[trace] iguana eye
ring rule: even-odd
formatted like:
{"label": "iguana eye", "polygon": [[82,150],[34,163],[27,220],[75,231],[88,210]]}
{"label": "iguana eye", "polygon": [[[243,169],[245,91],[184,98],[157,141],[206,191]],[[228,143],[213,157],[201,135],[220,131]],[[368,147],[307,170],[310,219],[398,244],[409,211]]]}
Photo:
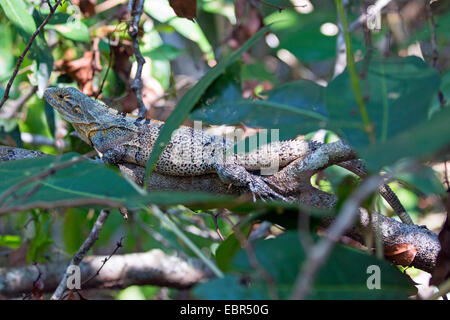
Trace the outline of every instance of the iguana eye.
{"label": "iguana eye", "polygon": [[78,105],[74,107],[73,106],[72,112],[77,114],[81,114],[83,113],[80,107]]}
{"label": "iguana eye", "polygon": [[59,93],[58,98],[63,99],[64,99],[64,97],[61,93],[60,95]]}

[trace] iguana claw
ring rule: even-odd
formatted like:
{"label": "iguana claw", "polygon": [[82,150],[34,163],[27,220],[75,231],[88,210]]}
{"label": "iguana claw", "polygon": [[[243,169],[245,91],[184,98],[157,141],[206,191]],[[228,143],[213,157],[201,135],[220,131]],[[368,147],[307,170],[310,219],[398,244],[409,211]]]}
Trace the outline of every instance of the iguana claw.
{"label": "iguana claw", "polygon": [[258,176],[252,176],[252,178],[248,185],[249,188],[252,193],[257,195],[259,196],[261,200],[265,201],[267,199],[279,199],[284,201],[288,201],[285,197],[281,195],[268,186],[267,182],[262,178]]}

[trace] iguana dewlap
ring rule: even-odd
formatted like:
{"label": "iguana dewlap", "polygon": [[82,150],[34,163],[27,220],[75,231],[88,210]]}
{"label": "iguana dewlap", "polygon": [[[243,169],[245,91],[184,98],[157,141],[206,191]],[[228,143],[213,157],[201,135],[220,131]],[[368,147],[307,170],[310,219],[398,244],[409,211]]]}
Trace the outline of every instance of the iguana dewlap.
{"label": "iguana dewlap", "polygon": [[[223,182],[241,186],[246,186],[255,194],[263,198],[284,198],[272,189],[263,177],[247,172],[277,165],[282,168],[294,160],[305,156],[316,146],[315,142],[294,140],[277,142],[245,154],[234,154],[227,151],[235,142],[205,132],[187,127],[180,127],[173,134],[170,142],[165,149],[158,161],[155,170],[163,174],[178,176],[195,176],[210,173],[217,173]],[[59,112],[63,118],[71,123],[82,139],[101,153],[104,161],[111,164],[130,163],[145,167],[155,142],[164,123],[157,121],[134,117],[125,113],[121,113],[109,107],[100,101],[92,99],[74,88],[48,88],[44,94],[46,101]]]}

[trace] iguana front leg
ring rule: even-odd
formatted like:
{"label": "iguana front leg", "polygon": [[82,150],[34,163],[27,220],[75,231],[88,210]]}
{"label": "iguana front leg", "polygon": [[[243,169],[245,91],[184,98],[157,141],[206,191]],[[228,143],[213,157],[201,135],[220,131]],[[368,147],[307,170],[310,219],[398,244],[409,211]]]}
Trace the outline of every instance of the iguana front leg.
{"label": "iguana front leg", "polygon": [[140,149],[138,147],[127,145],[120,145],[110,149],[103,153],[102,158],[103,162],[112,165],[116,165],[122,163],[129,163],[139,165],[141,165],[140,161],[138,161]]}

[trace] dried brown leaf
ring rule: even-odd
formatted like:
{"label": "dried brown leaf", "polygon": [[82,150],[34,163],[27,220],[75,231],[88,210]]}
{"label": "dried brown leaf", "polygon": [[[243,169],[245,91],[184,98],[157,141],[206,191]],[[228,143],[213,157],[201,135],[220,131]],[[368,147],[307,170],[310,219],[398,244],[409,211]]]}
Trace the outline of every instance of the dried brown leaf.
{"label": "dried brown leaf", "polygon": [[76,81],[81,92],[87,95],[92,95],[94,91],[93,88],[93,82],[95,73],[102,70],[99,59],[98,54],[92,51],[88,51],[84,53],[82,58],[75,60],[70,61],[66,60],[59,60],[55,62],[55,66],[57,70],[61,71],[61,73],[66,74],[72,79]]}
{"label": "dried brown leaf", "polygon": [[196,18],[197,14],[197,5],[196,0],[169,0],[169,3],[172,8],[177,16],[179,17],[186,18],[193,21]]}
{"label": "dried brown leaf", "polygon": [[95,13],[96,0],[72,0],[71,2],[75,5],[79,6],[80,10],[85,17],[89,17],[94,16],[96,12]]}
{"label": "dried brown leaf", "polygon": [[409,266],[413,261],[418,251],[412,244],[407,243],[403,243],[384,247],[384,252],[385,256],[389,258],[389,259],[397,264],[404,266]]}

